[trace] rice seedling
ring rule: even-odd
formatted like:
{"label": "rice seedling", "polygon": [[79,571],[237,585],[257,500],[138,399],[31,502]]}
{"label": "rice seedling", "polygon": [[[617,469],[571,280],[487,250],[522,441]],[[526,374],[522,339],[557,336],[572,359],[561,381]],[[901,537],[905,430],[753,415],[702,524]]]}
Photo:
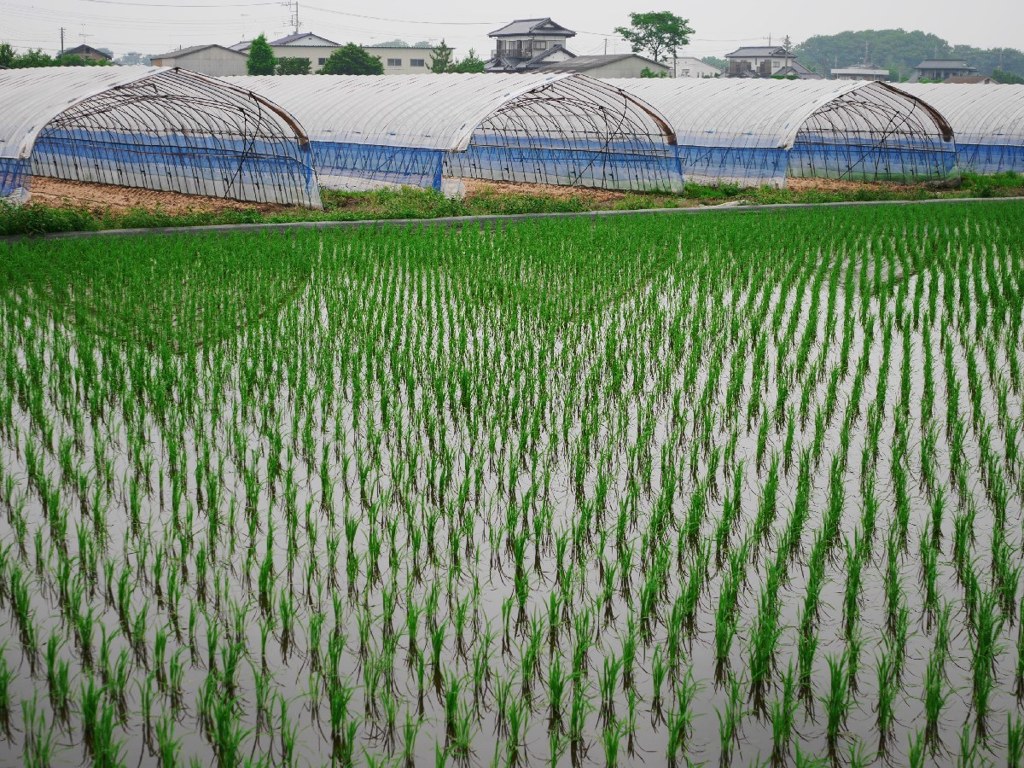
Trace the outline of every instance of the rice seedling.
{"label": "rice seedling", "polygon": [[[634,763],[656,744],[674,765],[719,753],[721,765],[765,761],[743,732],[771,722],[771,764],[821,765],[809,743],[852,765],[946,759],[957,746],[938,742],[960,680],[973,711],[959,753],[1019,763],[1020,724],[999,728],[1012,691],[1024,699],[1024,643],[1019,625],[1022,347],[1020,214],[1012,204],[778,212],[756,219],[726,214],[679,224],[667,219],[532,222],[498,227],[166,236],[157,248],[144,239],[6,244],[0,265],[0,607],[11,621],[0,658],[0,738],[29,764],[61,762],[64,750],[88,761],[218,764],[413,764],[432,741],[437,764],[564,762]],[[30,696],[20,729],[12,712],[21,689]],[[549,753],[537,745],[534,715],[543,716]]]}

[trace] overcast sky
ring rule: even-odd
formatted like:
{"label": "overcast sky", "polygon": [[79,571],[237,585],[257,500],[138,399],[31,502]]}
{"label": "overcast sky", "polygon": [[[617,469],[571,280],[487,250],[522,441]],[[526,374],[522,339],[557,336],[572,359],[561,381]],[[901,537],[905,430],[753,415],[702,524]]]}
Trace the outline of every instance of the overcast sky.
{"label": "overcast sky", "polygon": [[[901,28],[935,33],[955,44],[1024,48],[1024,3],[1019,0],[976,0],[968,4],[951,0],[866,0],[845,4],[823,2],[791,4],[748,0],[682,5],[643,2],[637,5],[597,3],[592,0],[555,0],[483,7],[480,3],[460,0],[429,4],[418,0],[381,0],[359,3],[338,3],[328,0],[299,1],[299,27],[339,42],[377,43],[396,38],[412,43],[445,39],[461,57],[472,47],[485,59],[491,50],[487,33],[513,18],[548,16],[578,33],[568,46],[576,54],[627,52],[629,47],[611,31],[617,26],[627,24],[629,11],[670,10],[689,19],[696,33],[684,54],[720,56],[743,44],[779,43],[787,34],[797,44],[813,34],[829,34],[847,30]],[[214,43],[229,45],[265,32],[270,39],[292,32],[293,5],[265,0],[181,0],[0,0],[0,42],[9,42],[19,49],[40,48],[52,54],[59,51],[61,26],[65,27],[65,45],[70,48],[83,42],[113,50],[116,56],[133,50],[152,55],[191,45]]]}

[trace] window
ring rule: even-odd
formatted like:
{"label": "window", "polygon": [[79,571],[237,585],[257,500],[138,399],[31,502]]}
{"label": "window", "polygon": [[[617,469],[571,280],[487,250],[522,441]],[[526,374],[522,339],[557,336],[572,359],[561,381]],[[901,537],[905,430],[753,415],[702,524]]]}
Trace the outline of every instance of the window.
{"label": "window", "polygon": [[326,58],[322,57],[321,56],[318,60],[318,64],[322,66],[323,65],[326,63]]}
{"label": "window", "polygon": [[425,59],[410,59],[410,67],[425,67]]}
{"label": "window", "polygon": [[398,58],[387,58],[387,66],[392,67],[402,67],[402,60]]}

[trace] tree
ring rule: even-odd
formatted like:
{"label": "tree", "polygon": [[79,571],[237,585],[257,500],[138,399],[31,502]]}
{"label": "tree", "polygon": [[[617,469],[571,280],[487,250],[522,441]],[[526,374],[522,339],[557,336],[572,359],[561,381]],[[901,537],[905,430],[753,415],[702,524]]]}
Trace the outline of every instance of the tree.
{"label": "tree", "polygon": [[371,55],[355,43],[349,43],[333,52],[322,67],[320,73],[330,75],[382,75],[384,71],[383,64],[380,59]]}
{"label": "tree", "polygon": [[115,60],[115,63],[122,66],[139,65],[151,65],[151,57],[148,55],[133,51],[125,54]]}
{"label": "tree", "polygon": [[17,57],[13,47],[8,43],[0,43],[0,67],[10,68],[14,66],[14,63]]}
{"label": "tree", "polygon": [[443,73],[448,72],[453,63],[453,57],[454,49],[446,45],[445,39],[442,39],[438,46],[432,48],[432,54],[431,71],[434,73]]}
{"label": "tree", "polygon": [[654,61],[662,62],[665,57],[670,56],[674,59],[679,48],[688,44],[690,35],[695,31],[688,26],[688,21],[668,11],[660,12],[630,13],[630,27],[618,27],[614,30],[629,43],[634,53],[647,52]]}
{"label": "tree", "polygon": [[1024,77],[997,68],[992,71],[992,79],[1001,84],[1024,84]]}
{"label": "tree", "polygon": [[276,59],[276,75],[306,75],[310,74],[311,68],[311,62],[309,58],[301,57],[281,57]]}
{"label": "tree", "polygon": [[448,70],[453,73],[483,73],[485,70],[485,62],[477,57],[475,50],[471,48],[465,58],[458,62],[453,64]]}
{"label": "tree", "polygon": [[247,71],[249,75],[273,75],[275,71],[275,55],[264,34],[261,34],[253,40],[250,46],[247,63]]}
{"label": "tree", "polygon": [[661,70],[656,72],[647,67],[646,67],[640,72],[640,77],[644,79],[653,79],[668,78],[668,72]]}

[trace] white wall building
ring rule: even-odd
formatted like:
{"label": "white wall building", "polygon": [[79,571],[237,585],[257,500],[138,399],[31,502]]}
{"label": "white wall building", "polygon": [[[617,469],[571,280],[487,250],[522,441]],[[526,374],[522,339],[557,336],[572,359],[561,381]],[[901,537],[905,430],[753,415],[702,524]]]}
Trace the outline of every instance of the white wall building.
{"label": "white wall building", "polygon": [[723,71],[695,57],[677,57],[675,61],[675,77],[680,78],[711,78],[721,76]]}
{"label": "white wall building", "polygon": [[433,60],[432,49],[423,47],[373,46],[363,46],[363,50],[382,61],[385,75],[395,75],[422,74],[429,73]]}
{"label": "white wall building", "polygon": [[241,75],[247,74],[247,54],[218,45],[202,45],[177,50],[151,57],[152,65],[162,67],[178,67],[214,77]]}
{"label": "white wall building", "polygon": [[832,79],[841,80],[863,80],[879,82],[888,82],[890,79],[890,72],[886,69],[871,67],[854,66],[850,67],[832,69],[831,72]]}

